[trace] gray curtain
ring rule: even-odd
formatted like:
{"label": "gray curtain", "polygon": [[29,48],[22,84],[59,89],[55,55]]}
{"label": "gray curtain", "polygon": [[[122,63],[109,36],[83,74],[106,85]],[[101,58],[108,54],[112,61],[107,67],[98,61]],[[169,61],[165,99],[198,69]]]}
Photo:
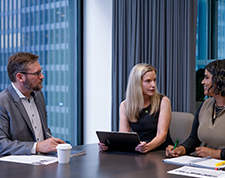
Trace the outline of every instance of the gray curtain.
{"label": "gray curtain", "polygon": [[197,0],[113,0],[112,49],[112,130],[117,131],[119,128],[119,105],[121,101],[125,99],[126,89],[129,73],[131,69],[135,64],[143,62],[153,65],[157,70],[157,87],[159,92],[164,94],[170,98],[173,111],[189,112],[194,114],[196,109],[195,105],[195,69],[197,14]]}

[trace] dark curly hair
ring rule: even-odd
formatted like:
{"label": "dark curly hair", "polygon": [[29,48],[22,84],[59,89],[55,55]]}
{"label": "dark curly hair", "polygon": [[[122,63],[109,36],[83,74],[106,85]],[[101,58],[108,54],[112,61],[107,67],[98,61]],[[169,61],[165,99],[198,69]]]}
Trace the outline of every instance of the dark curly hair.
{"label": "dark curly hair", "polygon": [[225,59],[221,60],[216,60],[212,62],[205,66],[205,69],[213,75],[212,78],[212,86],[207,90],[211,90],[209,89],[213,88],[213,92],[217,95],[221,94],[222,98],[223,97],[225,96]]}

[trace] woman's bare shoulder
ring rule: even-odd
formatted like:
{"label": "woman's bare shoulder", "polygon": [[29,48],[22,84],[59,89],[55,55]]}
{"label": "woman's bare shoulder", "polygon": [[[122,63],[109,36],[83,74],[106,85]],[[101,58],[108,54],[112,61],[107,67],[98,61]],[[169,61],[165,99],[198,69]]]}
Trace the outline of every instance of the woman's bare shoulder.
{"label": "woman's bare shoulder", "polygon": [[124,100],[120,103],[120,107],[125,107],[126,103],[126,100]]}
{"label": "woman's bare shoulder", "polygon": [[163,96],[162,101],[162,102],[166,103],[170,103],[170,100],[167,96]]}

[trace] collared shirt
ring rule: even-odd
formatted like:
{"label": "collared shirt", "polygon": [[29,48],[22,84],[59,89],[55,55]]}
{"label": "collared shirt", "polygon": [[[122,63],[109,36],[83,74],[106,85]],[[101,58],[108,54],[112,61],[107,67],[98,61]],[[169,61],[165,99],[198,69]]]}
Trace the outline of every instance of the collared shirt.
{"label": "collared shirt", "polygon": [[[44,139],[43,131],[41,122],[38,110],[33,97],[31,96],[30,95],[30,99],[25,96],[17,89],[13,83],[12,84],[12,85],[16,92],[20,98],[24,107],[25,107],[27,113],[31,122],[37,142],[43,141]],[[35,143],[31,151],[31,153],[35,154],[36,152],[36,143]]]}

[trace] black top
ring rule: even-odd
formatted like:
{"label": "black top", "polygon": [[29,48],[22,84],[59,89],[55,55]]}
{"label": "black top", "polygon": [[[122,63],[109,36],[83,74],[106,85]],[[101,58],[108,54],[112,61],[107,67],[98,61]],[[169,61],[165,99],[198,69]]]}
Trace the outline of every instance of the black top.
{"label": "black top", "polygon": [[[159,113],[161,111],[158,111],[154,114],[150,115],[151,104],[147,107],[142,109],[139,115],[138,121],[136,122],[130,122],[129,120],[129,123],[132,129],[132,131],[137,132],[137,133],[139,136],[141,141],[149,142],[154,138],[155,138],[157,133],[157,129]],[[171,139],[169,131],[168,132],[167,137],[165,142],[156,149],[164,149],[169,145],[171,144],[172,146],[173,142],[172,139]],[[160,98],[160,104],[161,106],[161,101],[164,95],[161,95]]]}
{"label": "black top", "polygon": [[[198,137],[199,118],[199,113],[204,102],[204,100],[199,107],[195,115],[195,117],[193,123],[192,130],[190,135],[181,145],[185,147],[186,150],[186,154],[189,154],[195,151],[195,148],[200,146],[201,144],[201,142]],[[225,149],[222,149],[220,155],[222,160],[223,159],[224,161],[225,157]]]}

